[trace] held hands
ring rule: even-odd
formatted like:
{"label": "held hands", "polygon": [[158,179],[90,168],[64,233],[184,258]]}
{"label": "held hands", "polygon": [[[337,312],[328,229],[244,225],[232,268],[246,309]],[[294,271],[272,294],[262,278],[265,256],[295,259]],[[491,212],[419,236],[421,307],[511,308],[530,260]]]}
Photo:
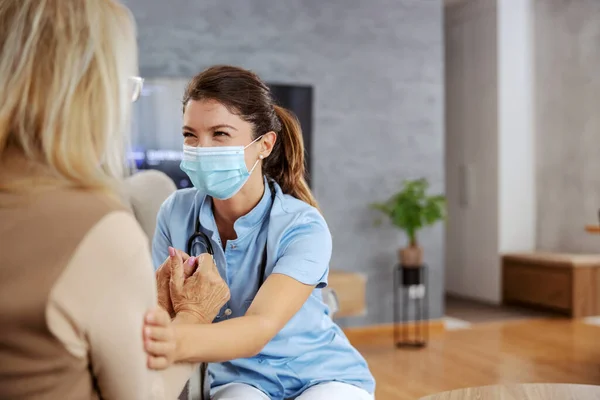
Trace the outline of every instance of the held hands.
{"label": "held hands", "polygon": [[221,308],[230,298],[230,292],[228,287],[221,277],[216,267],[213,257],[208,254],[202,254],[196,260],[198,266],[192,275],[186,278],[186,272],[181,262],[173,263],[172,273],[170,283],[170,288],[171,298],[175,312],[179,317],[181,313],[194,318],[200,323],[211,323],[218,313]]}
{"label": "held hands", "polygon": [[184,312],[188,317],[194,317],[198,323],[210,323],[216,316],[221,308],[230,298],[229,288],[220,275],[212,257],[208,254],[203,254],[196,258],[190,256],[185,253],[169,247],[169,256],[156,272],[159,306],[166,310],[172,318]]}
{"label": "held hands", "polygon": [[148,356],[148,367],[152,369],[164,369],[177,360],[177,339],[174,324],[181,323],[211,323],[222,307],[230,298],[229,288],[220,276],[213,259],[209,254],[204,254],[196,258],[169,247],[169,256],[156,272],[159,307],[146,315],[144,327],[144,346]]}
{"label": "held hands", "polygon": [[176,254],[181,257],[184,268],[184,278],[187,278],[193,274],[196,266],[195,259],[182,251],[169,247],[169,256],[158,269],[156,273],[158,296],[158,305],[168,312],[171,318],[175,318],[175,313],[172,302],[169,289],[172,270],[172,264]]}

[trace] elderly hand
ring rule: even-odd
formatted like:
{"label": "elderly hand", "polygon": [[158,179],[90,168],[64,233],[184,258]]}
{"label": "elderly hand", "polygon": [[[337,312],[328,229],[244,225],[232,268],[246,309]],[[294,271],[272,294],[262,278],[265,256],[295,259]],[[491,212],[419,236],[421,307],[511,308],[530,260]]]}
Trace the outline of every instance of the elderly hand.
{"label": "elderly hand", "polygon": [[156,272],[157,287],[158,293],[158,305],[168,312],[171,318],[175,318],[175,312],[172,303],[169,290],[172,266],[172,260],[176,253],[180,255],[184,264],[184,275],[186,278],[192,275],[195,269],[195,258],[190,262],[191,257],[182,251],[169,247],[169,256],[163,263]]}
{"label": "elderly hand", "polygon": [[[215,264],[212,256],[208,254],[202,254],[194,261],[198,264],[194,273],[186,279],[186,273],[182,257],[177,254],[173,259],[170,286],[170,292],[172,304],[178,319],[184,315],[195,320],[199,323],[211,323],[214,319],[222,307],[230,298],[230,292],[227,285],[220,275]],[[188,268],[192,268],[191,267],[188,260]]]}

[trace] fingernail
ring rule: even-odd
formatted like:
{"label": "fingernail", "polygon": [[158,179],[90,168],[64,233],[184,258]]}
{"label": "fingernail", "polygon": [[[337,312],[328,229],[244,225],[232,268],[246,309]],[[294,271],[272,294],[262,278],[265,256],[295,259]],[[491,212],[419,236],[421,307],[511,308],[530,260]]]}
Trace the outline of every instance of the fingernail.
{"label": "fingernail", "polygon": [[190,257],[188,260],[188,264],[189,266],[193,266],[196,260],[196,258],[194,257]]}
{"label": "fingernail", "polygon": [[175,249],[173,247],[169,247],[168,249],[170,257],[174,257],[175,255]]}
{"label": "fingernail", "polygon": [[145,334],[148,336],[152,335],[151,334],[151,329],[150,327],[146,327],[145,330]]}
{"label": "fingernail", "polygon": [[150,323],[154,322],[154,318],[153,314],[148,314],[146,318],[146,321]]}

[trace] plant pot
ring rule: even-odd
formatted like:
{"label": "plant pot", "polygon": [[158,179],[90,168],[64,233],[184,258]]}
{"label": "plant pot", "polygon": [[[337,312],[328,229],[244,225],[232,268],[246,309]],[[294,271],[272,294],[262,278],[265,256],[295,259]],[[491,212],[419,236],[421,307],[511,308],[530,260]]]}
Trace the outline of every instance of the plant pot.
{"label": "plant pot", "polygon": [[400,263],[402,266],[410,268],[411,267],[420,267],[423,262],[423,251],[421,247],[417,245],[410,245],[407,247],[399,250],[398,254]]}

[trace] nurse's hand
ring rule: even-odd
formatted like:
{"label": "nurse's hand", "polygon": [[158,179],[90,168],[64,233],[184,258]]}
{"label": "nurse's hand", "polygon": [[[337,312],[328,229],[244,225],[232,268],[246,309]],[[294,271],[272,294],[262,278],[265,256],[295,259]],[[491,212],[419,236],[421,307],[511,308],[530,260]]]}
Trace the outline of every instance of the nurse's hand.
{"label": "nurse's hand", "polygon": [[166,368],[175,362],[176,339],[176,335],[174,327],[170,317],[163,308],[158,307],[145,315],[143,335],[144,341],[144,345],[147,355],[147,365],[149,369],[161,370]]}
{"label": "nurse's hand", "polygon": [[174,318],[175,314],[171,299],[169,290],[172,266],[172,261],[176,254],[180,255],[184,264],[184,274],[186,278],[192,275],[195,269],[195,260],[189,263],[190,256],[185,253],[185,252],[169,247],[169,256],[163,263],[156,272],[157,287],[158,295],[158,305],[168,312],[171,318]]}
{"label": "nurse's hand", "polygon": [[174,310],[177,315],[176,319],[184,319],[188,322],[193,321],[197,323],[211,323],[225,303],[230,300],[230,292],[226,283],[221,277],[217,269],[212,256],[208,254],[202,254],[195,260],[197,265],[194,273],[186,279],[183,260],[178,254],[173,260],[170,287],[170,294]]}

